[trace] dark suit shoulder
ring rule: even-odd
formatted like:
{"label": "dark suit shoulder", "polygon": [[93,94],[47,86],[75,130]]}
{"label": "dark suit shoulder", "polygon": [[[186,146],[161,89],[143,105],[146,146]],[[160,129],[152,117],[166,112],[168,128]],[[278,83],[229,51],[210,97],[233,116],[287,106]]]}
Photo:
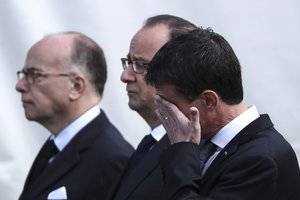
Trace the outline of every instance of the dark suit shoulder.
{"label": "dark suit shoulder", "polygon": [[197,168],[199,164],[198,159],[199,150],[196,145],[189,143],[183,143],[174,145],[164,153],[160,163],[164,172],[168,197],[176,199],[196,197],[200,199],[207,197],[214,199],[229,199],[233,200],[244,199],[263,199],[300,199],[300,174],[299,167],[295,153],[290,145],[284,138],[275,128],[267,115],[263,115],[246,127],[231,140],[218,155],[212,163],[203,177]]}
{"label": "dark suit shoulder", "polygon": [[[113,188],[119,178],[129,159],[129,158],[133,151],[133,147],[127,142],[116,128],[108,119],[102,110],[101,114],[84,127],[72,140],[66,147],[62,153],[62,155],[57,157],[57,161],[61,161],[61,166],[65,165],[63,160],[73,157],[74,163],[71,169],[65,172],[65,176],[56,184],[61,184],[66,186],[69,199],[107,199]],[[59,167],[58,162],[56,167]]]}
{"label": "dark suit shoulder", "polygon": [[140,162],[138,166],[129,174],[126,180],[121,187],[116,189],[114,193],[114,200],[134,200],[138,199],[149,200],[165,200],[165,192],[163,182],[163,177],[161,169],[158,164],[159,159],[161,152],[165,150],[170,144],[170,143],[166,134],[161,140],[157,142],[154,146],[143,158]]}
{"label": "dark suit shoulder", "polygon": [[84,149],[93,147],[97,151],[101,151],[103,156],[106,156],[116,154],[130,156],[134,150],[132,146],[124,138],[118,129],[111,123],[106,115],[102,109],[100,115],[98,116],[85,127],[81,132],[84,132],[79,136],[78,140],[80,144],[80,148]]}

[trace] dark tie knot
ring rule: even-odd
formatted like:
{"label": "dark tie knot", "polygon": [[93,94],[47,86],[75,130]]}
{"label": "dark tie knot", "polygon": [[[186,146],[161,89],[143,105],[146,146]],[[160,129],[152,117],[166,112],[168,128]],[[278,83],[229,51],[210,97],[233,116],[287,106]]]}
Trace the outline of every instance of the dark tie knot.
{"label": "dark tie knot", "polygon": [[138,146],[138,147],[132,156],[130,160],[130,168],[134,168],[146,154],[150,149],[156,142],[156,140],[151,136],[153,135],[149,134],[144,137]]}
{"label": "dark tie knot", "polygon": [[49,163],[49,159],[59,152],[59,151],[55,144],[53,140],[48,140],[44,145],[41,150],[40,153],[40,155],[34,163],[33,167],[32,168],[32,172],[28,178],[29,183],[32,182],[33,182],[41,175],[45,168],[47,168],[47,167]]}
{"label": "dark tie knot", "polygon": [[129,175],[133,170],[140,162],[147,153],[156,142],[156,141],[152,136],[151,134],[147,135],[146,135],[139,144],[136,150],[131,157],[126,170],[123,175],[122,179],[119,185],[119,187],[126,182],[126,178],[127,179]]}
{"label": "dark tie knot", "polygon": [[209,158],[216,150],[217,146],[209,140],[207,140],[203,145],[200,150],[201,150],[200,155],[200,160],[204,162],[205,164],[206,162]]}
{"label": "dark tie knot", "polygon": [[59,151],[54,142],[54,140],[48,140],[45,145],[44,147],[44,151],[42,151],[42,157],[48,160],[53,156],[59,152]]}
{"label": "dark tie knot", "polygon": [[149,151],[149,150],[156,142],[156,141],[151,134],[147,135],[142,139],[142,140],[138,146],[137,149],[137,151],[141,152],[145,152]]}

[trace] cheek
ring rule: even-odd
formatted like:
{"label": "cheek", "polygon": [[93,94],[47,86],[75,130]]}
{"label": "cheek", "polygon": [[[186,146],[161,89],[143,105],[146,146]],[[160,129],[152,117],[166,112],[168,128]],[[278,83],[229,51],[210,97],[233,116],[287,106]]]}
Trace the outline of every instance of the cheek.
{"label": "cheek", "polygon": [[181,111],[188,119],[190,115],[189,112],[190,106],[187,104],[183,104],[185,103],[181,104],[180,106],[177,106],[180,111]]}
{"label": "cheek", "polygon": [[140,93],[142,93],[147,96],[154,96],[152,95],[156,94],[156,90],[155,88],[151,86],[146,84],[144,81],[144,79],[139,80],[137,81]]}
{"label": "cheek", "polygon": [[46,108],[47,107],[52,107],[55,102],[61,102],[66,101],[64,100],[68,98],[68,92],[67,94],[66,89],[64,86],[56,87],[52,86],[54,87],[44,88],[41,90],[36,91],[33,94],[34,99],[37,106],[42,106]]}
{"label": "cheek", "polygon": [[144,79],[144,76],[139,74],[137,74],[135,78],[136,78],[136,83],[141,87],[149,87],[151,86],[147,85]]}
{"label": "cheek", "polygon": [[141,91],[141,96],[140,96],[142,100],[146,105],[147,103],[149,107],[153,107],[151,106],[156,105],[154,98],[154,94],[156,94],[156,91],[151,88],[147,87],[148,88],[143,88]]}
{"label": "cheek", "polygon": [[42,92],[44,93],[40,92],[38,92],[33,95],[34,103],[35,106],[37,110],[45,110],[45,111],[52,107],[51,103],[53,100],[52,101],[53,95],[50,94],[45,92],[46,93]]}
{"label": "cheek", "polygon": [[32,95],[31,102],[29,103],[23,104],[25,112],[25,115],[28,120],[37,120],[41,118],[42,117],[49,115],[49,114],[53,108],[53,103],[51,103],[51,96],[48,96],[44,94],[44,92],[39,91],[35,91],[31,93]]}
{"label": "cheek", "polygon": [[148,94],[146,95],[154,99],[154,94],[155,96],[156,92],[155,88],[154,88],[150,86],[146,85],[146,87],[142,88],[143,93]]}

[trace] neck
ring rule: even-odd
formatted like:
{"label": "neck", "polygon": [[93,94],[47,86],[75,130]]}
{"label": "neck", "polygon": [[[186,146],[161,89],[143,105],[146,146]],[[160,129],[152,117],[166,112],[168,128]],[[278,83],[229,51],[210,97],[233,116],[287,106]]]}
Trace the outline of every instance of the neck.
{"label": "neck", "polygon": [[160,120],[159,119],[155,113],[149,114],[150,112],[143,114],[139,113],[140,115],[146,122],[150,127],[152,129],[156,128],[157,126],[161,124]]}
{"label": "neck", "polygon": [[38,123],[40,123],[41,124],[50,131],[53,135],[57,136],[60,132],[73,122],[90,109],[95,106],[99,104],[99,99],[94,99],[84,100],[83,98],[81,102],[75,102],[71,103],[69,107],[66,108],[61,110],[61,111],[51,118],[47,120]]}
{"label": "neck", "polygon": [[217,109],[214,115],[214,118],[210,119],[213,120],[213,121],[214,127],[211,127],[211,128],[208,135],[206,135],[210,138],[217,134],[220,130],[230,122],[237,117],[242,113],[248,109],[248,108],[245,102],[242,102],[236,105],[228,105],[224,103]]}

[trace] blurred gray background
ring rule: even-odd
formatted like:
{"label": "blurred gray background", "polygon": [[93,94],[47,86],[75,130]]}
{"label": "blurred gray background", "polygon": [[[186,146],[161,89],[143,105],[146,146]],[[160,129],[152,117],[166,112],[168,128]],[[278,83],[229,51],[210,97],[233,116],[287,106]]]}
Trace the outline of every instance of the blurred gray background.
{"label": "blurred gray background", "polygon": [[209,0],[111,0],[0,0],[0,70],[1,74],[0,123],[0,199],[13,200],[18,197],[29,169],[44,140],[49,136],[49,132],[38,124],[26,120],[20,100],[20,96],[14,89],[17,80],[16,71],[22,69],[27,51],[34,43],[46,34],[70,30],[82,32],[91,37],[104,49],[108,64],[108,80],[101,105],[110,119],[119,129],[127,140],[135,146],[150,129],[145,122],[134,112],[129,109],[127,105],[128,100],[125,89],[125,85],[119,79],[122,70],[120,58],[126,56],[131,38],[135,32],[139,29],[146,18],[159,14],[170,14],[180,16],[201,27],[211,27],[226,38],[232,46],[242,64],[246,103],[256,105],[260,113],[269,113],[276,127],[292,145],[296,152],[299,160],[300,156],[300,135],[298,128],[300,121],[299,87],[300,39],[300,0],[294,0]]}

